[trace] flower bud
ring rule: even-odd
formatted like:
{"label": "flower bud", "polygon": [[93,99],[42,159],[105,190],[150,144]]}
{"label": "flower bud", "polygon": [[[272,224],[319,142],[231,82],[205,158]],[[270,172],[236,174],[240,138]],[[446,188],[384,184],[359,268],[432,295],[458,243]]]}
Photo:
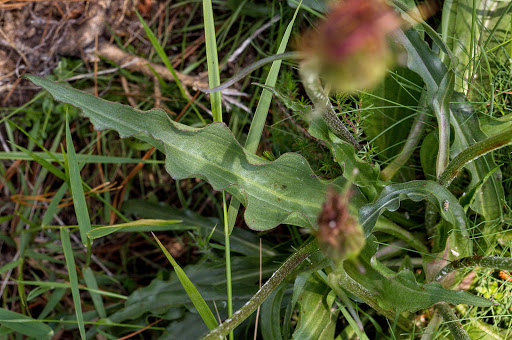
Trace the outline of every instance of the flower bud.
{"label": "flower bud", "polygon": [[336,90],[348,93],[373,87],[380,82],[393,62],[393,53],[389,46],[388,34],[399,27],[402,21],[395,11],[382,0],[346,0],[344,1],[335,1],[325,21],[321,23],[315,31],[311,31],[302,37],[299,42],[299,47],[304,57],[304,62],[307,66],[312,68]]}
{"label": "flower bud", "polygon": [[318,231],[315,232],[319,242],[320,248],[327,256],[335,260],[340,261],[357,257],[365,244],[365,240],[364,233],[361,226],[355,217],[351,215],[349,208],[350,190],[340,196],[333,188],[329,188],[326,201],[324,203],[318,219]]}

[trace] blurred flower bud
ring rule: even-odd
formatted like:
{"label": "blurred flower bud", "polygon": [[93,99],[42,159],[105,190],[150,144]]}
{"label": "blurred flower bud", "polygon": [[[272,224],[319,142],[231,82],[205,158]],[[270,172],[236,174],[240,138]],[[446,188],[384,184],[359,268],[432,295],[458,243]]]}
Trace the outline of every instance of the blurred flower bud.
{"label": "blurred flower bud", "polygon": [[349,208],[350,190],[342,195],[338,194],[334,189],[330,188],[327,193],[327,198],[323,205],[318,221],[318,231],[315,233],[318,239],[321,250],[329,257],[335,260],[340,261],[357,257],[365,244],[365,239],[363,230],[357,219],[350,214]]}
{"label": "blurred flower bud", "polygon": [[305,34],[299,41],[299,48],[304,56],[304,62],[308,68],[314,69],[333,89],[348,93],[363,89],[370,88],[378,84],[386,74],[387,68],[393,64],[393,53],[389,45],[388,34],[401,26],[402,21],[395,11],[382,0],[345,0],[343,1],[335,1],[329,12],[325,21],[320,24],[316,30]]}

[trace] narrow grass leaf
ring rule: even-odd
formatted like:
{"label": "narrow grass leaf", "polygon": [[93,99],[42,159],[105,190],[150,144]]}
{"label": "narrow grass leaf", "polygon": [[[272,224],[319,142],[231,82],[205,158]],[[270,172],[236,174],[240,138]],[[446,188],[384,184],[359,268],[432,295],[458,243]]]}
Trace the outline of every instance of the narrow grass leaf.
{"label": "narrow grass leaf", "polygon": [[169,226],[183,222],[179,220],[169,220],[147,219],[140,219],[140,220],[119,224],[113,225],[94,228],[88,232],[88,237],[92,239],[100,238],[111,234],[118,231],[127,232],[139,232],[160,231],[169,230]]}
{"label": "narrow grass leaf", "polygon": [[[75,156],[79,163],[121,164],[134,164],[138,163],[153,164],[162,164],[164,161],[156,160],[145,160],[138,158],[119,157],[103,155],[87,155],[79,154]],[[59,162],[64,162],[63,154],[48,151],[50,152],[32,152],[30,156],[23,152],[0,152],[0,160],[33,160],[32,154],[41,159],[51,162],[55,160]]]}
{"label": "narrow grass leaf", "polygon": [[[256,153],[261,137],[266,120],[272,97],[272,92],[265,89],[263,89],[252,121],[245,145],[247,152]],[[294,15],[287,27],[279,46],[277,53],[278,54],[284,53],[289,41],[294,22],[301,6],[302,0],[295,11]],[[236,197],[232,197],[228,211],[228,217],[229,233],[231,234],[237,217],[240,204],[240,202]],[[266,86],[275,87],[282,60],[277,60],[273,62],[265,83]]]}
{"label": "narrow grass leaf", "polygon": [[137,16],[143,27],[145,32],[158,55],[161,59],[164,64],[170,72],[183,97],[188,100],[188,97],[177,75],[175,70],[167,56],[163,48],[159,42],[157,38],[149,27],[144,20],[137,11],[135,11]]}
{"label": "narrow grass leaf", "polygon": [[50,339],[54,334],[53,330],[47,325],[40,321],[34,319],[28,316],[21,314],[2,308],[0,308],[0,324],[18,333],[24,335],[38,339]]}
{"label": "narrow grass leaf", "polygon": [[23,262],[23,260],[22,258],[18,258],[17,260],[9,262],[1,267],[0,268],[0,274],[4,274],[3,273],[15,268]]}
{"label": "narrow grass leaf", "polygon": [[[101,295],[93,291],[90,291],[91,297],[96,310],[98,314],[101,318],[106,318],[107,316],[106,312]],[[87,286],[94,290],[98,290],[97,282],[94,273],[90,267],[88,267],[83,270],[83,275]]]}
{"label": "narrow grass leaf", "polygon": [[56,192],[52,200],[48,206],[40,224],[44,227],[50,225],[51,222],[59,209],[59,205],[62,199],[68,190],[69,186],[66,182],[64,182],[57,192]]}
{"label": "narrow grass leaf", "polygon": [[79,330],[82,340],[86,339],[83,314],[82,313],[81,300],[79,291],[79,287],[78,278],[75,265],[74,256],[72,248],[70,239],[69,230],[65,228],[61,228],[60,231],[62,246],[67,266],[73,301],[76,316]]}
{"label": "narrow grass leaf", "polygon": [[61,300],[65,294],[67,290],[64,288],[58,288],[53,291],[53,292],[50,297],[47,301],[41,313],[39,314],[38,319],[42,320],[46,318],[50,313],[54,311],[54,309]]}
{"label": "narrow grass leaf", "polygon": [[66,117],[66,135],[67,161],[67,168],[75,212],[79,226],[82,243],[86,246],[90,243],[87,237],[87,234],[91,229],[89,214],[84,192],[78,163],[77,161],[72,138],[69,126],[69,115],[67,112]]}
{"label": "narrow grass leaf", "polygon": [[[205,37],[207,60],[207,64],[209,83],[210,88],[217,87],[220,83],[219,65],[218,61],[216,37],[215,32],[215,27],[211,0],[203,0],[204,29],[205,33]],[[222,121],[222,115],[221,92],[215,92],[210,95],[211,103],[211,108],[214,121]]]}
{"label": "narrow grass leaf", "polygon": [[[60,282],[55,282],[33,281],[29,281],[21,280],[17,281],[25,285],[31,285],[35,286],[48,287],[51,289],[55,288],[56,289],[64,288],[65,289],[69,289],[73,287],[70,283]],[[91,288],[83,286],[77,287],[81,290],[84,290],[105,296],[113,298],[126,300],[129,297],[122,295],[102,290],[96,289]],[[66,228],[61,228],[64,229]]]}
{"label": "narrow grass leaf", "polygon": [[43,158],[38,155],[38,154],[18,145],[14,145],[15,147],[19,149],[26,154],[33,160],[37,162],[46,169],[57,177],[63,180],[65,180],[65,176],[64,172],[63,172],[55,166]]}
{"label": "narrow grass leaf", "polygon": [[215,329],[218,325],[218,323],[210,309],[201,295],[194,285],[187,276],[186,274],[159,240],[153,233],[153,236],[157,242],[159,246],[173,267],[180,281],[192,302],[204,321],[207,326],[210,330]]}
{"label": "narrow grass leaf", "polygon": [[[264,89],[259,100],[247,138],[245,146],[248,151],[254,153],[257,151],[258,146],[265,123],[272,98],[272,92]],[[295,11],[294,15],[287,27],[279,46],[277,54],[285,53],[284,52],[288,44],[292,29],[300,7],[300,2],[299,5]],[[273,62],[265,83],[266,86],[275,87],[277,80],[282,60],[277,60]]]}

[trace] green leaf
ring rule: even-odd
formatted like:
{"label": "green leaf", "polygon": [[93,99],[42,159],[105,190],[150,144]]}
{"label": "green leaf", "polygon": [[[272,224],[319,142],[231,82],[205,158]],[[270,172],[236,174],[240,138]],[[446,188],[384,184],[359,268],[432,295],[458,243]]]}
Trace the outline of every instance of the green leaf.
{"label": "green leaf", "polygon": [[84,317],[82,312],[81,299],[79,291],[78,275],[77,274],[74,258],[74,255],[71,244],[69,230],[66,228],[60,228],[60,236],[61,240],[67,268],[72,295],[74,308],[75,308],[75,313],[81,339],[85,340],[86,336],[84,322]]}
{"label": "green leaf", "polygon": [[[227,127],[218,121],[199,130],[171,121],[163,110],[155,109],[146,112],[142,112],[120,104],[105,101],[94,96],[36,76],[28,76],[34,83],[47,89],[56,99],[73,105],[83,110],[98,130],[113,129],[118,131],[122,137],[134,136],[155,145],[166,154],[166,170],[176,179],[195,177],[205,178],[215,190],[225,190],[234,195],[246,206],[245,219],[248,226],[255,230],[267,230],[284,223],[307,227],[314,226],[326,194],[327,183],[316,177],[306,160],[297,154],[285,154],[272,163],[251,154],[241,147]],[[331,183],[340,189],[342,179]]]}
{"label": "green leaf", "polygon": [[[454,197],[452,193],[442,186],[432,181],[413,181],[405,183],[395,184],[386,186],[377,199],[373,202],[364,206],[359,209],[359,220],[365,232],[366,236],[370,235],[380,215],[384,210],[395,211],[399,208],[401,200],[408,199],[417,202],[423,200],[427,200],[437,207],[443,219],[447,221],[451,227],[451,231],[447,231],[443,236],[451,238],[450,247],[452,254],[447,254],[448,258],[461,257],[472,255],[472,244],[469,238],[465,213],[458,200]],[[444,248],[442,244],[439,247]]]}
{"label": "green leaf", "polygon": [[[462,304],[484,307],[489,307],[493,305],[491,301],[468,293],[464,291],[456,291],[445,289],[440,283],[436,283],[421,284],[417,282],[412,271],[408,270],[402,270],[397,274],[375,260],[371,262],[374,270],[367,270],[364,275],[356,274],[360,283],[367,289],[374,293],[380,307],[386,310],[390,310],[398,312],[408,311],[413,312],[427,308],[438,302],[444,301],[455,305]],[[354,268],[349,273],[352,277],[358,269]]]}
{"label": "green leaf", "polygon": [[[210,217],[209,218],[203,217],[193,211],[174,208],[162,202],[158,203],[140,199],[129,200],[123,204],[123,210],[126,212],[142,218],[152,218],[170,220],[181,220],[182,222],[172,225],[174,230],[193,230],[197,228],[201,231],[203,235],[210,234],[213,229],[212,239],[217,242],[224,244],[225,239],[223,230],[220,228],[214,228],[214,226],[220,224],[219,219]],[[255,234],[249,231],[237,227],[230,236],[230,246],[231,250],[252,257],[259,257],[260,252],[259,241],[259,237]],[[276,256],[277,252],[270,243],[263,241],[261,251],[263,257]]]}
{"label": "green leaf", "polygon": [[172,230],[172,226],[176,224],[182,222],[178,220],[169,220],[147,219],[143,219],[126,223],[124,223],[94,228],[87,233],[88,237],[92,239],[100,238],[111,234],[118,231],[129,232],[138,232],[159,231]]}
{"label": "green leaf", "polygon": [[4,326],[20,334],[21,334],[38,339],[50,339],[54,334],[53,330],[47,325],[40,321],[34,319],[28,316],[21,314],[2,308],[0,308],[0,325]]}
{"label": "green leaf", "polygon": [[[136,290],[126,300],[124,308],[109,316],[111,322],[120,322],[137,319],[146,313],[161,316],[173,308],[191,307],[191,301],[177,276],[171,276],[171,280],[167,281],[156,278],[147,286]],[[213,308],[213,302],[227,301],[225,266],[213,266],[211,262],[204,262],[196,265],[189,265],[184,268],[186,275],[195,285],[205,300]],[[244,302],[250,299],[257,290],[257,283],[259,279],[259,259],[251,259],[247,257],[233,257],[232,261],[234,301]],[[266,278],[272,275],[278,267],[277,262],[279,258],[272,257],[263,259],[263,268],[262,277]],[[221,315],[222,318],[227,317],[227,315]]]}
{"label": "green leaf", "polygon": [[218,325],[218,323],[210,309],[201,295],[197,289],[180,266],[178,264],[167,250],[155,235],[153,235],[159,246],[173,267],[180,281],[199,314],[200,314],[204,322],[210,330],[215,329]]}
{"label": "green leaf", "polygon": [[[101,295],[95,292],[91,291],[90,293],[92,298],[95,309],[98,314],[100,318],[107,318],[105,307]],[[83,276],[86,283],[87,287],[94,290],[98,290],[98,286],[97,282],[96,277],[93,271],[90,267],[86,267],[83,271]]]}
{"label": "green leaf", "polygon": [[288,284],[284,283],[274,290],[261,306],[261,318],[260,316],[261,333],[264,340],[270,340],[274,339],[277,340],[284,339],[282,334],[281,325],[281,307],[285,293]]}
{"label": "green leaf", "polygon": [[82,180],[80,172],[80,168],[78,164],[69,126],[69,116],[67,113],[66,118],[66,147],[67,151],[66,174],[69,178],[69,185],[71,190],[71,194],[80,232],[81,240],[84,246],[89,246],[89,241],[86,234],[91,230],[91,227],[88,209],[83,188]]}
{"label": "green leaf", "polygon": [[[479,121],[473,108],[466,102],[463,95],[456,93],[452,99],[451,108],[452,116],[451,123],[454,129],[455,138],[452,146],[451,155],[455,157],[466,149],[479,142],[487,139],[487,136],[481,131]],[[501,180],[502,174],[498,169],[488,180],[486,184],[476,194],[475,200],[470,207],[475,211],[483,216],[485,220],[489,221],[501,218],[503,213],[502,206],[502,202],[505,196],[503,186]],[[491,154],[487,154],[466,165],[466,169],[471,173],[471,181],[467,187],[472,188],[497,166]],[[492,233],[492,230],[484,230],[485,233]],[[501,133],[505,127],[500,130]]]}
{"label": "green leaf", "polygon": [[[413,29],[397,36],[399,43],[408,51],[408,67],[420,75],[427,86],[428,98],[432,98],[437,92],[440,96],[444,91],[437,91],[448,70],[441,60],[427,45]],[[459,93],[455,92],[451,96],[450,111],[450,123],[454,130],[455,137],[450,152],[450,156],[454,157],[463,150],[486,137],[480,129],[478,120],[473,109],[467,102],[465,97]],[[501,172],[497,171],[482,188],[477,194],[476,199],[471,208],[488,220],[492,220],[502,217],[502,200],[504,196],[503,187],[499,178]],[[473,187],[492,170],[496,167],[491,155],[485,155],[466,166],[471,175],[471,182],[469,187]],[[487,234],[492,234],[494,230],[485,230]],[[440,107],[434,104],[433,110]],[[442,98],[438,103],[443,103]]]}
{"label": "green leaf", "polygon": [[[203,6],[204,26],[206,49],[208,76],[210,89],[220,85],[220,79],[219,66],[217,52],[217,46],[215,32],[215,27],[211,0],[202,0]],[[222,121],[222,115],[221,92],[215,92],[210,95],[212,113],[214,121]]]}
{"label": "green leaf", "polygon": [[331,308],[334,302],[333,296],[330,293],[331,289],[315,275],[310,275],[308,278],[301,295],[298,300],[299,306],[299,321],[296,329],[293,335],[293,339],[298,340],[321,339],[334,339],[334,334],[336,326],[336,322],[339,310],[333,312]]}
{"label": "green leaf", "polygon": [[[246,140],[245,147],[251,153],[255,154],[258,148],[262,133],[267,117],[269,110],[272,97],[272,93],[268,91],[263,90],[260,97]],[[300,6],[298,6],[291,21],[290,22],[287,27],[280,42],[277,53],[280,54],[286,50],[295,20],[299,10]],[[276,84],[282,62],[282,60],[275,60],[272,65],[265,81],[265,85],[272,88]],[[229,229],[229,233],[232,233],[240,205],[240,201],[234,197],[230,203],[228,213]]]}

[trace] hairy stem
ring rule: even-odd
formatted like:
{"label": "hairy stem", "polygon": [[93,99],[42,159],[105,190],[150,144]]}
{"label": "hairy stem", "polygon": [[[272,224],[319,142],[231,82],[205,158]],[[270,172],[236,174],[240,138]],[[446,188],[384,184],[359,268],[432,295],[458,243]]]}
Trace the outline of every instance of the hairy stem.
{"label": "hairy stem", "polygon": [[434,281],[440,282],[450,273],[456,270],[467,268],[480,267],[485,268],[489,268],[503,270],[512,270],[512,258],[498,257],[490,257],[473,256],[469,257],[466,257],[452,262],[446,266],[435,276]]}
{"label": "hairy stem", "polygon": [[204,337],[203,340],[221,339],[234,329],[251,315],[292,271],[314,252],[318,250],[318,242],[314,240],[305,245],[294,254],[286,260],[272,276],[250,300],[246,304],[220,325]]}
{"label": "hairy stem", "polygon": [[435,308],[437,312],[439,312],[443,318],[454,339],[455,340],[471,340],[468,334],[464,329],[462,325],[453,311],[446,302],[442,302],[437,304]]}
{"label": "hairy stem", "polygon": [[439,184],[448,187],[451,182],[465,165],[490,152],[506,146],[512,144],[512,127],[502,132],[477,143],[467,148],[460,153],[452,160],[439,178]]}
{"label": "hairy stem", "polygon": [[321,85],[318,73],[311,68],[307,63],[302,63],[299,68],[299,72],[301,77],[302,83],[308,96],[311,100],[316,110],[320,111],[324,120],[329,128],[337,137],[353,145],[358,150],[362,149],[357,141],[340,120],[337,116],[329,98],[325,93]]}

